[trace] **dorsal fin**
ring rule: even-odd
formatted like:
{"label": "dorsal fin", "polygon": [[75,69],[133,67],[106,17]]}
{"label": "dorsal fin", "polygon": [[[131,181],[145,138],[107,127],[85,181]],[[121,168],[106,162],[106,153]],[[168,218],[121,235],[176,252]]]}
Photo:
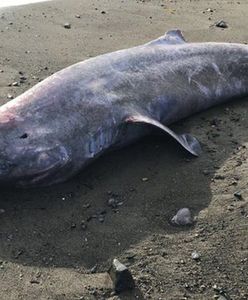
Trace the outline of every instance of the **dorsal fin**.
{"label": "dorsal fin", "polygon": [[186,42],[181,31],[177,29],[173,30],[171,30],[166,33],[165,34],[165,35],[158,38],[154,40],[149,42],[146,44],[144,45],[166,45],[181,44],[186,43]]}

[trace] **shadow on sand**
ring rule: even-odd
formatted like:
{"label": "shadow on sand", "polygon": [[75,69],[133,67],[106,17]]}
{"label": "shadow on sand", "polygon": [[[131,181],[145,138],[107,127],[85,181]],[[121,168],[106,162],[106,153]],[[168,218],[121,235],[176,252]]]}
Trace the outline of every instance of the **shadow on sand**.
{"label": "shadow on sand", "polygon": [[[176,131],[182,131],[186,128],[198,137],[203,143],[203,155],[197,159],[191,158],[170,139],[163,136],[148,137],[124,149],[110,153],[102,157],[69,182],[48,188],[25,190],[1,190],[0,206],[5,212],[0,215],[0,260],[13,261],[27,265],[42,266],[76,267],[91,268],[97,264],[100,270],[106,270],[109,260],[118,255],[151,234],[165,232],[171,234],[183,229],[171,227],[167,222],[179,208],[190,207],[196,216],[199,211],[207,207],[212,197],[210,187],[210,183],[216,169],[221,166],[237,146],[228,136],[230,132],[241,136],[239,144],[247,141],[247,137],[241,131],[233,117],[237,108],[242,115],[242,107],[247,106],[244,102],[240,101],[235,104],[228,104],[229,110],[226,110],[227,105],[218,107],[193,117],[176,126]],[[219,137],[212,139],[208,133],[215,129],[212,121],[217,114],[221,121],[221,129]],[[117,210],[108,206],[108,201],[111,197],[115,198],[119,204]],[[248,121],[245,117],[242,126],[248,127]],[[209,175],[204,174],[203,170],[207,170]],[[192,230],[188,228],[182,230]]]}

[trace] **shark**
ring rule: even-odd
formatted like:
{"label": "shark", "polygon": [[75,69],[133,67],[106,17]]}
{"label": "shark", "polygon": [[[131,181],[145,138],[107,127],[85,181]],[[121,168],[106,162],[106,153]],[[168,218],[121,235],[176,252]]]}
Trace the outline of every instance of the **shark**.
{"label": "shark", "polygon": [[181,147],[194,156],[198,156],[201,152],[200,142],[189,133],[178,134],[167,126],[191,115],[223,102],[248,95],[248,46],[243,44],[210,42],[204,43],[187,43],[180,30],[174,28],[162,36],[145,44],[97,56],[75,64],[55,73],[12,100],[0,107],[0,183],[23,187],[36,186],[45,186],[65,181],[70,178],[107,151],[125,146],[152,132],[153,128],[172,137]]}

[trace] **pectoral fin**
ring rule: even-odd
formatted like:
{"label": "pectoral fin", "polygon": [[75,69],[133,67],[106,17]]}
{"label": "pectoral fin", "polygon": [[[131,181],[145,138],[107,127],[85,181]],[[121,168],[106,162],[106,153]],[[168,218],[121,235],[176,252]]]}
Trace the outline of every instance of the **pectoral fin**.
{"label": "pectoral fin", "polygon": [[177,134],[170,129],[159,122],[149,117],[144,116],[140,115],[136,115],[134,116],[128,117],[125,122],[134,123],[144,123],[149,124],[158,128],[165,132],[175,139],[178,143],[190,153],[195,156],[199,156],[201,152],[201,147],[197,139],[191,135],[189,134],[183,134],[181,135]]}

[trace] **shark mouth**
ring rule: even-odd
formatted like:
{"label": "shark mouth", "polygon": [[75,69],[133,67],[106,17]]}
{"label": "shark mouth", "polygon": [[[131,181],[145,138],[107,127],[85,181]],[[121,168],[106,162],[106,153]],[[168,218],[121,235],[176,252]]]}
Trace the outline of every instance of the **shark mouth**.
{"label": "shark mouth", "polygon": [[59,146],[58,152],[54,152],[57,154],[55,156],[48,152],[41,152],[38,159],[38,163],[46,165],[48,160],[52,158],[52,162],[43,168],[39,170],[35,169],[31,169],[24,175],[18,175],[13,178],[17,187],[34,186],[48,186],[52,184],[56,183],[62,180],[65,175],[67,177],[70,172],[69,170],[71,167],[71,158],[64,146]]}

